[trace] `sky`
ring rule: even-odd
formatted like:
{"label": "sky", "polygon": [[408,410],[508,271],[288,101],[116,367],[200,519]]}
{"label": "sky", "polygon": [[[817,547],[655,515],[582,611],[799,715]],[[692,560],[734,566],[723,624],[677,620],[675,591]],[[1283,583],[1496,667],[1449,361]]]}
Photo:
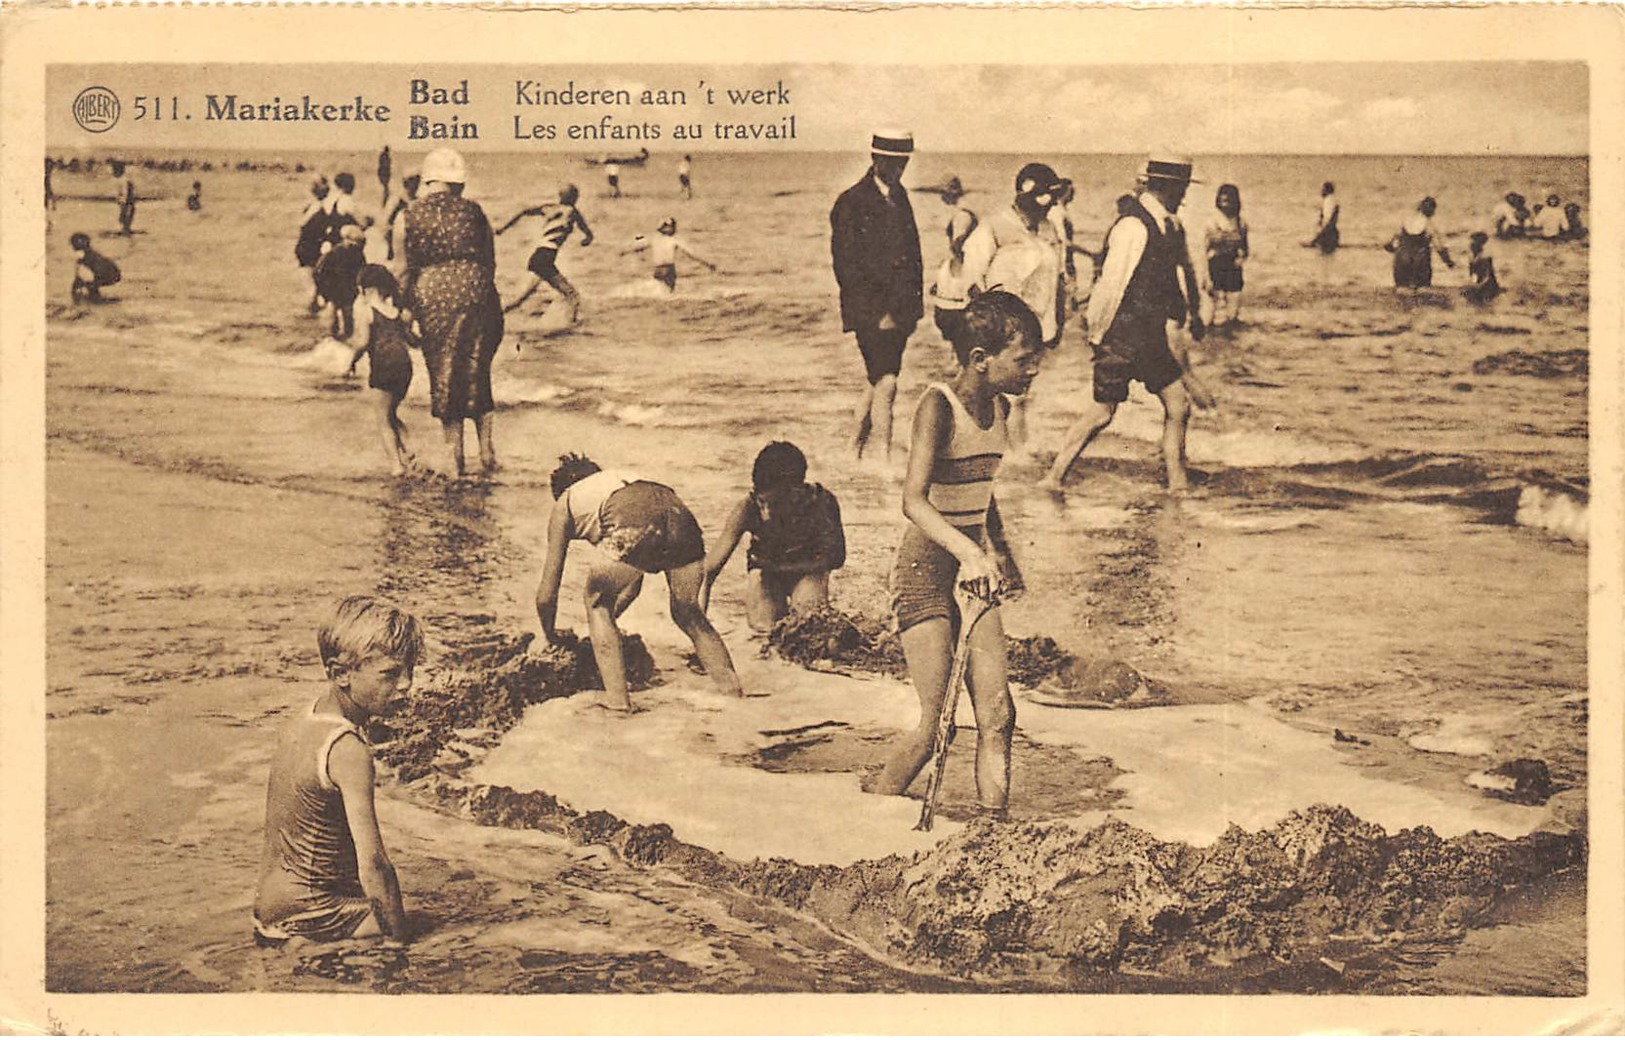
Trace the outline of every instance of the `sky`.
{"label": "sky", "polygon": [[[407,138],[410,113],[476,123],[481,138],[457,142],[461,149],[585,153],[619,150],[621,142],[570,141],[564,135],[569,124],[661,123],[666,133],[652,152],[740,147],[714,140],[716,122],[785,128],[784,116],[795,115],[795,139],[745,145],[780,150],[862,150],[872,127],[895,125],[914,131],[920,148],[943,152],[1138,153],[1157,149],[1199,154],[1588,154],[1588,72],[1575,62],[1378,62],[1341,64],[949,66],[774,65],[505,66],[157,65],[52,66],[49,79],[48,140],[53,148],[111,150],[151,147],[274,150],[432,147]],[[207,94],[242,98],[347,102],[359,93],[394,110],[391,123],[237,123],[205,120]],[[532,80],[540,87],[683,89],[685,106],[549,106],[517,103],[517,80]],[[75,125],[71,102],[84,86],[105,86],[121,98],[121,120],[106,133],[88,134]],[[470,105],[410,107],[409,87],[415,77],[447,88],[469,80]],[[790,104],[732,105],[726,99],[726,87],[770,88],[783,83]],[[135,120],[136,96],[177,98],[182,120]],[[674,146],[670,132],[678,124],[703,126],[706,139]],[[514,117],[525,127],[554,125],[559,138],[516,137]],[[719,89],[712,104],[702,101],[701,82]]]}

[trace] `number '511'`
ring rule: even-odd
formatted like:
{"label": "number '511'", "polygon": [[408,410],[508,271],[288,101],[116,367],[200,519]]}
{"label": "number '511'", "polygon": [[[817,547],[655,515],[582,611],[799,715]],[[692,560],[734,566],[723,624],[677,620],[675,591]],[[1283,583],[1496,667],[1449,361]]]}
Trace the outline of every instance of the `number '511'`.
{"label": "number '511'", "polygon": [[[162,120],[166,119],[179,120],[178,96],[162,97],[141,95],[134,98],[134,120]],[[163,104],[167,101],[168,105]]]}

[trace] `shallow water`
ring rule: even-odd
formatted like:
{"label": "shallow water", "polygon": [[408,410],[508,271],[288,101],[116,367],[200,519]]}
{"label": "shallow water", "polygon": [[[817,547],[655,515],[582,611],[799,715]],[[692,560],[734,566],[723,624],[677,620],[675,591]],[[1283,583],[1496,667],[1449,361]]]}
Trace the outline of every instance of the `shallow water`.
{"label": "shallow water", "polygon": [[[193,175],[137,171],[144,235],[98,242],[125,267],[115,306],[66,308],[68,232],[113,226],[114,206],[66,199],[53,216],[48,252],[48,965],[52,988],[136,990],[389,987],[422,990],[814,988],[833,953],[763,908],[747,927],[706,895],[608,861],[572,889],[583,851],[449,821],[383,795],[385,828],[412,903],[434,916],[434,937],[406,970],[382,966],[349,981],[332,964],[255,952],[246,941],[271,727],[319,681],[312,634],[323,603],[348,592],[378,590],[420,612],[439,648],[484,627],[528,629],[554,457],[572,449],[670,481],[712,531],[747,484],[750,459],[766,439],[793,438],[843,504],[852,558],[835,583],[838,604],[880,615],[898,517],[896,476],[855,467],[842,454],[857,357],[838,327],[827,257],[827,203],[861,171],[845,156],[706,159],[693,203],[678,203],[653,170],[623,173],[632,197],[583,203],[601,244],[562,255],[588,306],[575,334],[541,339],[533,317],[515,317],[497,369],[499,484],[387,481],[368,409],[340,372],[346,359],[305,316],[290,244],[305,178],[271,173],[207,173],[201,215],[180,204]],[[1244,326],[1196,349],[1221,408],[1194,421],[1189,449],[1203,489],[1179,502],[1157,492],[1160,410],[1138,393],[1075,471],[1064,505],[1028,489],[1039,463],[1010,461],[999,492],[1031,590],[1004,611],[1012,634],[1047,633],[1079,651],[1122,659],[1183,695],[1184,707],[1115,713],[1054,711],[1018,700],[1017,815],[1087,819],[1105,810],[1195,842],[1231,821],[1260,827],[1291,806],[1280,790],[1342,800],[1383,826],[1479,827],[1509,834],[1584,820],[1587,379],[1474,372],[1474,363],[1515,350],[1539,354],[1587,347],[1586,248],[1532,243],[1502,246],[1509,296],[1483,311],[1442,292],[1407,301],[1386,288],[1388,255],[1377,248],[1421,193],[1439,196],[1443,228],[1464,238],[1503,191],[1534,187],[1585,200],[1584,160],[1235,159],[1205,172],[1241,184],[1254,239]],[[650,711],[626,720],[587,718],[572,701],[540,706],[483,767],[507,783],[526,777],[573,805],[692,828],[694,841],[744,857],[781,854],[835,862],[912,847],[914,802],[863,796],[856,785],[916,709],[903,683],[822,677],[756,658],[731,568],[712,607],[745,677],[776,696],[723,706],[684,667],[656,580],[631,615],[671,681],[641,698]],[[1571,985],[1584,908],[1553,898],[1508,929],[1473,934],[1473,960],[1442,954],[1407,988],[1550,993]],[[670,212],[726,276],[684,273],[677,296],[656,299],[616,249]],[[1075,328],[1036,384],[1034,443],[1052,446],[1087,399],[1088,362]],[[1463,783],[1469,774],[1517,756],[1545,759],[1563,792],[1540,810],[1488,800]],[[532,197],[523,191],[581,169],[498,156],[478,158],[471,192],[498,220]],[[1078,156],[1053,163],[1080,182],[1079,228],[1098,236],[1131,161]],[[998,204],[1014,158],[921,156],[910,182],[962,176],[978,209]],[[1328,259],[1303,251],[1321,179],[1338,180],[1349,248]],[[905,359],[899,429],[923,384],[945,373],[947,349],[923,326]],[[403,413],[419,457],[441,463],[421,370]],[[840,968],[844,988],[918,988],[926,983],[863,957]],[[1504,967],[1520,926],[1560,952],[1522,979]],[[531,246],[523,225],[499,242],[500,285],[510,293]],[[779,755],[761,732],[820,722],[842,721]],[[935,200],[916,195],[929,271],[941,251]],[[740,782],[706,803],[685,754]],[[970,779],[951,770],[943,834],[970,800]],[[694,947],[692,929],[726,919],[730,953]],[[583,627],[576,594],[566,592],[563,623]],[[1225,761],[1251,772],[1216,788]],[[681,907],[681,928],[645,911]],[[645,767],[604,780],[629,755]],[[1177,769],[1158,742],[1192,756]]]}

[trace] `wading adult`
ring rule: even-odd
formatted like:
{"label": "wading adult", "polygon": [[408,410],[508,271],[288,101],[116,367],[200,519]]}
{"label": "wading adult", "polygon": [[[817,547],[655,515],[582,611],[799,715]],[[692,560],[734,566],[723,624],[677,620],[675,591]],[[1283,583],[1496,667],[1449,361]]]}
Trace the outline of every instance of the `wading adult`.
{"label": "wading adult", "polygon": [[1189,486],[1184,449],[1192,397],[1205,408],[1213,401],[1190,373],[1185,345],[1180,337],[1169,338],[1168,322],[1189,326],[1191,339],[1201,340],[1205,332],[1184,230],[1175,216],[1192,180],[1192,164],[1188,158],[1154,156],[1147,161],[1138,195],[1119,201],[1121,214],[1108,233],[1101,276],[1090,300],[1087,317],[1093,359],[1093,403],[1070,429],[1052,467],[1039,486],[1058,492],[1072,463],[1114,417],[1117,406],[1126,400],[1130,382],[1138,380],[1161,400],[1165,414],[1162,448],[1169,490],[1180,491]]}
{"label": "wading adult", "polygon": [[889,461],[897,380],[906,343],[923,314],[923,269],[919,237],[912,208],[900,180],[915,146],[911,132],[881,129],[871,137],[871,165],[862,178],[839,196],[830,213],[832,261],[839,288],[843,331],[853,332],[865,364],[867,384],[855,411],[853,445],[859,458],[871,439],[880,445],[882,465]]}
{"label": "wading adult", "polygon": [[432,414],[440,420],[456,474],[465,473],[464,420],[475,420],[483,470],[490,472],[498,468],[492,442],[491,364],[504,333],[503,311],[496,288],[493,231],[481,207],[463,196],[467,170],[462,155],[451,149],[437,149],[426,156],[421,167],[419,195],[405,211],[403,244],[407,300],[422,330],[422,346],[430,381]]}

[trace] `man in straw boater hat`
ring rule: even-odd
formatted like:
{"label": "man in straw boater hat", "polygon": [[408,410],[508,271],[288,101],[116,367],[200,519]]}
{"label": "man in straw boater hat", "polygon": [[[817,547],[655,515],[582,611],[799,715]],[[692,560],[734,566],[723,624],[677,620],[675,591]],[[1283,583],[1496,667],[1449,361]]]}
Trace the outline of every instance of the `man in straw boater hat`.
{"label": "man in straw boater hat", "polygon": [[855,414],[854,446],[860,459],[871,437],[880,445],[882,465],[889,460],[897,379],[906,342],[923,314],[923,274],[920,241],[912,209],[900,179],[914,148],[911,132],[881,129],[873,134],[871,144],[872,164],[863,177],[836,200],[830,215],[833,268],[839,287],[843,330],[854,333],[865,363],[867,383]]}
{"label": "man in straw boater hat", "polygon": [[1087,320],[1093,356],[1093,403],[1066,434],[1064,445],[1039,486],[1058,492],[1072,463],[1114,417],[1117,406],[1126,400],[1130,381],[1139,381],[1160,398],[1165,412],[1162,446],[1169,490],[1182,491],[1189,485],[1185,457],[1186,430],[1192,400],[1205,409],[1214,401],[1190,372],[1185,342],[1168,334],[1168,322],[1189,326],[1191,338],[1200,341],[1205,331],[1199,312],[1200,301],[1182,227],[1175,215],[1192,180],[1192,162],[1186,157],[1154,155],[1146,162],[1138,195],[1123,199],[1118,220],[1108,233],[1101,276],[1090,299]]}

